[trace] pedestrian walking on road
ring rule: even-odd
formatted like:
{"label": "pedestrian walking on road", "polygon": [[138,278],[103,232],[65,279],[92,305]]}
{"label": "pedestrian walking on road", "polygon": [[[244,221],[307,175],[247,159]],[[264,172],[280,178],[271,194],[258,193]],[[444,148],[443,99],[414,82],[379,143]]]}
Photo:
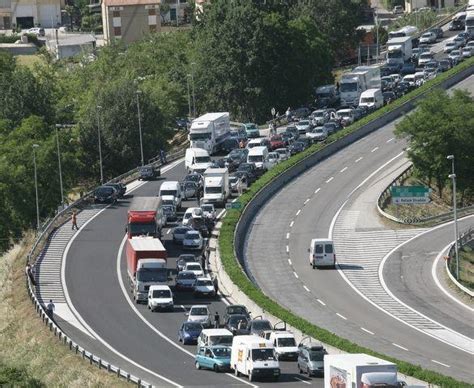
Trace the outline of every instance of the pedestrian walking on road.
{"label": "pedestrian walking on road", "polygon": [[72,222],[72,230],[74,230],[74,229],[78,230],[77,219],[77,214],[76,210],[73,210],[71,218]]}
{"label": "pedestrian walking on road", "polygon": [[215,328],[219,328],[220,326],[220,316],[217,310],[214,317],[215,321]]}
{"label": "pedestrian walking on road", "polygon": [[51,298],[46,308],[46,312],[48,316],[51,320],[55,320],[53,319],[53,315],[55,308],[55,306]]}

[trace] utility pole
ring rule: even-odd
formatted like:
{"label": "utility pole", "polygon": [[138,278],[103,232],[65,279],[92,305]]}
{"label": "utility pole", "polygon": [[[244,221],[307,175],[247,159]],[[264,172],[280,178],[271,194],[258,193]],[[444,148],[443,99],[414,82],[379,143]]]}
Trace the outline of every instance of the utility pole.
{"label": "utility pole", "polygon": [[96,109],[97,121],[98,141],[99,153],[100,173],[100,181],[102,185],[104,180],[103,177],[103,167],[102,156],[101,141],[100,122],[100,111],[102,107],[103,106],[97,105]]}
{"label": "utility pole", "polygon": [[194,76],[194,66],[197,64],[194,62],[191,63],[192,69],[191,76],[192,86],[192,90],[193,108],[193,117],[196,118],[196,110],[195,97],[195,93]]}
{"label": "utility pole", "polygon": [[56,130],[57,150],[58,160],[59,176],[60,186],[61,200],[61,204],[64,209],[64,192],[63,188],[62,171],[61,160],[60,151],[59,132],[59,128],[63,128],[61,124],[56,124]]}
{"label": "utility pole", "polygon": [[37,176],[36,153],[35,149],[39,147],[39,145],[38,144],[34,144],[32,145],[33,149],[33,153],[34,171],[35,194],[36,198],[36,206],[37,226],[37,233],[39,233],[40,227],[39,205],[38,187]]}
{"label": "utility pole", "polygon": [[459,263],[458,240],[458,232],[457,215],[457,211],[456,188],[456,175],[454,169],[454,155],[448,155],[446,159],[451,160],[452,168],[452,173],[448,177],[452,179],[453,191],[453,207],[454,229],[455,238],[454,243],[455,249],[456,271],[456,279],[459,280]]}
{"label": "utility pole", "polygon": [[142,91],[138,90],[136,91],[136,95],[137,111],[138,115],[139,135],[140,142],[141,158],[141,166],[144,166],[144,156],[143,147],[142,134],[141,119],[141,115],[139,97]]}

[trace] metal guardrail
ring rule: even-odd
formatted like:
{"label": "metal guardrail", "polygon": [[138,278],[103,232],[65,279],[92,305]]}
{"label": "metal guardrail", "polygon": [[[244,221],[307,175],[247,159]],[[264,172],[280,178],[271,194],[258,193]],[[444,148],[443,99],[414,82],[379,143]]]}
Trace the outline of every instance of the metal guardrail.
{"label": "metal guardrail", "polygon": [[[458,279],[455,278],[454,274],[452,274],[456,272],[455,265],[456,267],[455,252],[455,243],[453,243],[448,253],[446,263],[446,270],[451,281],[462,291],[471,297],[474,297],[474,291],[467,287],[461,284]],[[468,243],[474,239],[474,227],[470,227],[469,229],[464,231],[459,237],[457,241],[459,250]]]}
{"label": "metal guardrail", "polygon": [[[27,290],[37,313],[42,320],[62,343],[77,354],[81,354],[83,359],[89,359],[91,365],[96,364],[101,369],[105,369],[110,372],[114,373],[130,382],[136,383],[140,387],[152,387],[152,385],[104,360],[83,348],[76,343],[62,331],[60,327],[46,314],[45,307],[38,300],[30,279],[25,273]],[[80,209],[90,204],[90,200],[93,190],[92,190],[57,213],[52,219],[48,219],[34,243],[26,258],[26,264],[30,264],[34,265],[39,254],[54,230],[69,218],[69,212],[73,209]],[[138,172],[138,167],[110,180],[109,182],[121,182],[126,184],[136,179]],[[166,156],[167,162],[172,162],[184,156],[185,148],[181,148]],[[151,163],[155,166],[162,166],[161,161],[159,156]]]}
{"label": "metal guardrail", "polygon": [[[406,169],[395,178],[391,182],[380,195],[377,202],[377,207],[379,214],[393,221],[401,224],[418,225],[429,223],[439,223],[453,219],[453,212],[451,211],[433,216],[420,218],[414,217],[409,217],[402,219],[396,217],[384,211],[383,208],[387,200],[392,196],[390,191],[393,186],[399,186],[401,182],[411,174],[414,166],[411,164]],[[458,217],[462,217],[471,213],[474,209],[474,205],[458,209]]]}

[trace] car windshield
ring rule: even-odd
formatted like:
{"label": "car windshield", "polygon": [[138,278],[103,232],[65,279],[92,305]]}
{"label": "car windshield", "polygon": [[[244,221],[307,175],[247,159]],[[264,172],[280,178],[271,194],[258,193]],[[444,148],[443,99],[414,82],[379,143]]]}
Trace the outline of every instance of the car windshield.
{"label": "car windshield", "polygon": [[172,196],[176,197],[177,192],[175,191],[177,190],[160,190],[160,196]]}
{"label": "car windshield", "polygon": [[189,264],[186,266],[186,270],[193,271],[200,271],[202,270],[200,265],[198,264],[200,263],[195,263],[197,264]]}
{"label": "car windshield", "polygon": [[201,208],[203,212],[213,212],[214,210],[213,206],[211,205],[202,205]]}
{"label": "car windshield", "polygon": [[194,174],[190,174],[185,177],[185,181],[198,182],[200,181],[200,175]]}
{"label": "car windshield", "polygon": [[192,141],[196,141],[209,140],[211,137],[211,133],[207,132],[205,133],[191,133],[189,134],[191,142]]}
{"label": "car windshield", "polygon": [[232,345],[233,337],[232,335],[218,335],[216,336],[212,335],[209,337],[209,341],[211,346],[218,345],[223,345],[230,346]]}
{"label": "car windshield", "polygon": [[286,155],[286,149],[280,149],[275,151],[279,153],[279,154]]}
{"label": "car windshield", "polygon": [[252,328],[255,330],[259,330],[263,331],[268,330],[272,330],[272,327],[269,321],[263,320],[257,320],[252,323]]}
{"label": "car windshield", "polygon": [[96,190],[96,194],[98,195],[105,196],[111,195],[114,191],[115,190],[111,187],[101,187]]}
{"label": "car windshield", "polygon": [[208,315],[208,311],[207,308],[203,307],[192,307],[190,311],[190,315],[197,316],[204,316]]}
{"label": "car windshield", "polygon": [[374,102],[374,98],[372,97],[363,97],[361,100],[362,103],[372,103]]}
{"label": "car windshield", "polygon": [[143,235],[154,235],[156,231],[156,223],[152,222],[148,223],[133,223],[129,224],[129,231],[132,236]]}
{"label": "car windshield", "polygon": [[185,239],[199,239],[199,237],[200,237],[198,232],[194,231],[188,231],[185,235]]}
{"label": "car windshield", "polygon": [[227,314],[230,315],[237,314],[241,314],[245,315],[247,312],[245,308],[246,307],[240,306],[230,306],[228,307],[227,308]]}
{"label": "car windshield", "polygon": [[190,230],[186,228],[177,228],[174,230],[174,234],[184,234],[188,232]]}
{"label": "car windshield", "polygon": [[325,351],[321,350],[322,351],[309,351],[309,357],[311,361],[323,361],[324,359],[324,355],[327,354]]}
{"label": "car windshield", "polygon": [[207,163],[211,161],[210,157],[208,156],[204,156],[200,157],[196,157],[195,160],[196,163]]}
{"label": "car windshield", "polygon": [[233,184],[237,183],[238,179],[238,177],[236,176],[231,176],[229,177],[229,181],[232,185]]}
{"label": "car windshield", "polygon": [[191,280],[196,278],[196,275],[192,272],[181,272],[177,274],[177,279],[186,280]]}
{"label": "car windshield", "polygon": [[171,294],[170,290],[153,290],[152,297],[153,298],[171,298]]}
{"label": "car windshield", "polygon": [[212,288],[213,284],[211,280],[198,280],[196,284],[196,286],[202,286],[204,287],[211,286]]}
{"label": "car windshield", "polygon": [[313,131],[313,133],[318,134],[320,134],[324,132],[325,131],[321,128],[315,128]]}
{"label": "car windshield", "polygon": [[301,121],[297,124],[303,126],[307,126],[309,125],[309,121]]}
{"label": "car windshield", "polygon": [[259,361],[274,360],[275,358],[273,349],[265,348],[263,349],[252,349],[252,360],[255,361]]}
{"label": "car windshield", "polygon": [[243,315],[234,315],[236,316],[231,316],[228,321],[230,325],[236,326],[241,322],[243,323],[244,327],[247,325],[248,321]]}
{"label": "car windshield", "polygon": [[[355,82],[344,82],[340,84],[340,91],[343,92],[352,92],[357,91],[357,83]],[[390,53],[389,51],[389,55],[390,57]]]}
{"label": "car windshield", "polygon": [[229,358],[231,355],[231,348],[227,347],[221,347],[213,349],[213,352],[216,358]]}
{"label": "car windshield", "polygon": [[202,330],[202,326],[200,323],[194,322],[188,322],[184,323],[184,330],[191,331],[199,330],[200,331]]}
{"label": "car windshield", "polygon": [[245,125],[247,130],[252,130],[257,129],[256,125],[254,124],[247,124]]}
{"label": "car windshield", "polygon": [[252,155],[248,157],[250,163],[251,162],[262,162],[263,156],[261,155]]}
{"label": "car windshield", "polygon": [[142,173],[152,173],[152,168],[150,167],[142,167],[138,169],[140,170],[139,171]]}
{"label": "car windshield", "polygon": [[211,194],[220,194],[222,192],[222,188],[220,187],[206,187],[205,189],[206,193]]}
{"label": "car windshield", "polygon": [[290,337],[286,338],[278,338],[277,342],[279,347],[295,347],[296,345],[295,339]]}
{"label": "car windshield", "polygon": [[167,277],[167,268],[152,268],[154,269],[146,268],[142,268],[137,271],[136,275],[137,281],[144,282],[167,282],[168,278]]}

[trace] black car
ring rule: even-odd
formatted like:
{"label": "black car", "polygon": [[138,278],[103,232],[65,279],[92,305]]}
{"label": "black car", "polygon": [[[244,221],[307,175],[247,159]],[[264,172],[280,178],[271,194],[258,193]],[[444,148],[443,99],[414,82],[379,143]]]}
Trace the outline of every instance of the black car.
{"label": "black car", "polygon": [[304,151],[305,147],[305,146],[303,142],[298,141],[293,143],[287,148],[292,156],[300,152]]}
{"label": "black car", "polygon": [[253,163],[242,163],[239,167],[237,171],[243,171],[249,174],[249,176],[254,176],[256,181],[256,177],[257,178],[264,173],[263,171],[259,171]]}
{"label": "black car", "polygon": [[355,121],[359,120],[368,114],[368,108],[364,106],[359,106],[353,110],[354,118]]}
{"label": "black car", "polygon": [[413,74],[416,72],[416,67],[414,63],[408,62],[404,64],[400,71],[400,74],[404,75]]}
{"label": "black car", "polygon": [[238,138],[231,137],[222,142],[221,145],[221,150],[226,153],[228,153],[231,151],[240,147],[240,142]]}
{"label": "black car", "polygon": [[311,146],[312,142],[310,139],[306,138],[301,138],[296,142],[302,143],[305,149]]}
{"label": "black car", "polygon": [[232,150],[227,156],[225,159],[226,160],[225,165],[228,169],[230,173],[236,170],[240,164],[245,162],[247,160],[248,150],[249,149],[239,149]]}
{"label": "black car", "polygon": [[[255,170],[255,167],[252,163],[253,169],[248,167],[249,164],[245,163],[243,163],[236,172],[232,174],[239,177],[243,177],[247,180],[247,185],[250,185],[256,181],[258,177],[257,176],[254,170]],[[241,166],[244,165],[243,167]]]}
{"label": "black car", "polygon": [[298,120],[307,118],[311,113],[311,111],[309,108],[305,107],[301,107],[291,111],[291,115],[293,119],[293,120],[297,121]]}
{"label": "black car", "polygon": [[97,203],[113,203],[117,202],[118,194],[117,190],[113,187],[104,185],[98,188],[94,191],[94,202]]}
{"label": "black car", "polygon": [[126,186],[122,183],[107,183],[103,186],[110,186],[116,189],[118,194],[118,198],[123,198],[126,192]]}
{"label": "black car", "polygon": [[221,158],[219,159],[215,159],[211,161],[210,169],[211,168],[225,168],[226,166],[226,160],[225,158]]}
{"label": "black car", "polygon": [[235,304],[237,305],[227,305],[224,314],[224,321],[226,321],[230,316],[237,315],[241,315],[245,316],[249,321],[250,319],[250,314],[245,305],[239,305]]}
{"label": "black car", "polygon": [[399,97],[402,96],[412,90],[413,88],[410,84],[410,83],[403,81],[401,81],[397,86],[395,90],[396,93]]}
{"label": "black car", "polygon": [[329,121],[323,125],[323,127],[328,133],[329,134],[333,133],[341,129],[342,127],[340,123],[336,121]]}
{"label": "black car", "polygon": [[198,183],[191,181],[184,181],[180,184],[181,188],[181,191],[183,195],[183,200],[187,200],[191,198],[201,198],[202,194],[202,188]]}
{"label": "black car", "polygon": [[249,322],[248,327],[249,333],[250,335],[254,335],[259,336],[265,331],[269,331],[273,330],[273,327],[269,321],[265,319],[254,319],[250,321]]}
{"label": "black car", "polygon": [[395,93],[391,91],[387,91],[382,93],[384,102],[384,105],[388,104],[394,101],[397,97]]}
{"label": "black car", "polygon": [[389,74],[387,75],[394,74],[398,74],[400,72],[401,66],[400,64],[396,63],[390,63],[386,65],[387,70],[388,68]]}
{"label": "black car", "polygon": [[190,124],[189,120],[186,118],[180,118],[176,119],[176,124],[178,129],[187,129]]}
{"label": "black car", "polygon": [[139,177],[138,175],[138,180],[153,180],[161,175],[161,173],[160,169],[155,167],[151,165],[147,165],[139,167],[138,166],[138,171]]}
{"label": "black car", "polygon": [[293,126],[287,126],[286,130],[284,131],[287,133],[291,133],[293,135],[293,139],[296,140],[300,137],[299,132],[295,125],[291,125]]}
{"label": "black car", "polygon": [[448,27],[450,31],[464,30],[465,28],[465,24],[463,20],[456,19],[458,20],[453,20],[449,25],[449,27]]}
{"label": "black car", "polygon": [[444,33],[441,27],[433,27],[435,28],[431,28],[429,31],[434,33],[436,35],[436,39],[440,39],[444,37]]}
{"label": "black car", "polygon": [[452,68],[452,66],[451,61],[450,61],[447,59],[443,59],[439,61],[439,66],[442,72],[444,72]]}
{"label": "black car", "polygon": [[234,335],[247,335],[249,334],[249,330],[247,329],[248,321],[248,317],[245,315],[237,314],[233,314],[235,315],[228,316],[228,317],[224,322],[224,328],[228,330]]}

